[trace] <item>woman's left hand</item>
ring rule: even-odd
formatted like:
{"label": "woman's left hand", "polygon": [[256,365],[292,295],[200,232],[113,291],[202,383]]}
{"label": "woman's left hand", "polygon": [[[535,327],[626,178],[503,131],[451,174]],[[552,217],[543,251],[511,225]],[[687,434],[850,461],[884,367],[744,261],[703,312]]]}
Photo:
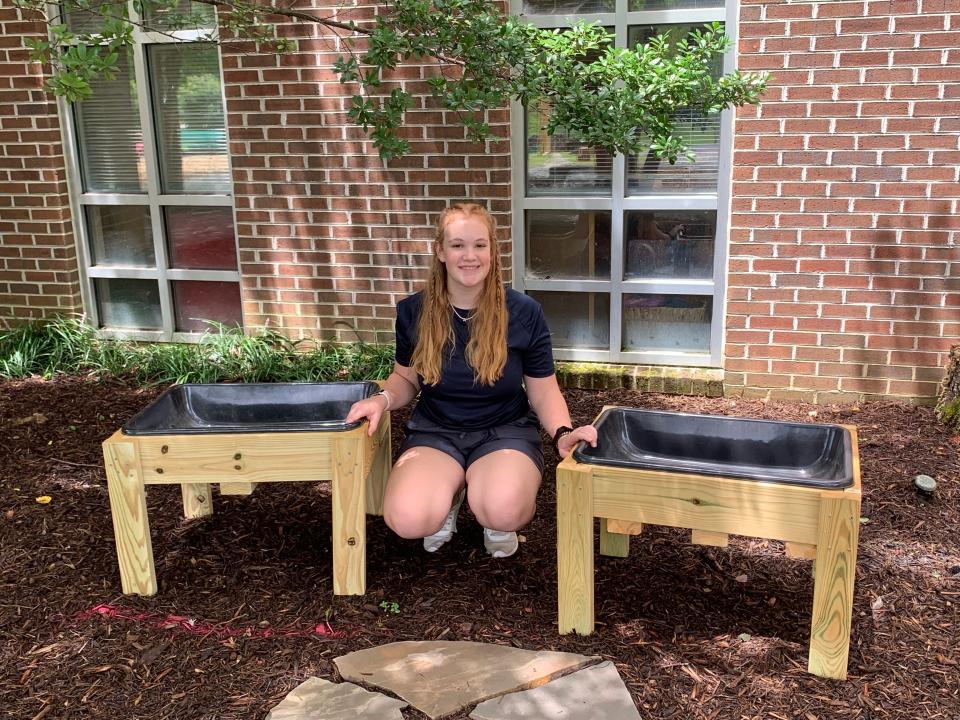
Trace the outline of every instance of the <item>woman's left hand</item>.
{"label": "woman's left hand", "polygon": [[578,442],[583,441],[587,442],[592,447],[596,447],[598,434],[596,428],[592,425],[585,425],[576,428],[572,431],[560,437],[557,443],[557,448],[561,458],[566,458]]}

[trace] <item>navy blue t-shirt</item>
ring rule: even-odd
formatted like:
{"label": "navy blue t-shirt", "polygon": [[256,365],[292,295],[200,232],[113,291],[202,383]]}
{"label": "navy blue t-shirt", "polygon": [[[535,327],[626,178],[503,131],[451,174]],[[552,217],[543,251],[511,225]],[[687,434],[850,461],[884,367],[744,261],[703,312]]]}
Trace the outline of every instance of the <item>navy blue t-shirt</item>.
{"label": "navy blue t-shirt", "polygon": [[[451,319],[455,336],[454,352],[443,359],[440,381],[434,385],[425,384],[419,375],[420,398],[411,419],[414,423],[418,417],[447,428],[470,430],[492,427],[514,421],[528,414],[530,407],[521,381],[524,375],[536,378],[547,377],[555,373],[550,335],[540,304],[533,299],[512,289],[506,289],[508,355],[503,374],[495,384],[488,385],[475,381],[475,372],[465,359],[465,349],[469,339],[467,323],[457,318],[451,309]],[[409,368],[416,343],[418,324],[423,294],[417,293],[398,302],[396,326],[396,362]],[[473,311],[460,310],[461,316]]]}

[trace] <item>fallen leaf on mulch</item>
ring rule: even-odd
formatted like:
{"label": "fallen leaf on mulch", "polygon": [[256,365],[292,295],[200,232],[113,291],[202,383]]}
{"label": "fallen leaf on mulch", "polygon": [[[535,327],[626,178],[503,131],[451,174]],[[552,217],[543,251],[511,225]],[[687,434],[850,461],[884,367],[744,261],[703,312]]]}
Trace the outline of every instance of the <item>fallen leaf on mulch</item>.
{"label": "fallen leaf on mulch", "polygon": [[15,427],[34,423],[40,425],[47,422],[47,417],[38,411],[30,415],[13,420],[11,424]]}

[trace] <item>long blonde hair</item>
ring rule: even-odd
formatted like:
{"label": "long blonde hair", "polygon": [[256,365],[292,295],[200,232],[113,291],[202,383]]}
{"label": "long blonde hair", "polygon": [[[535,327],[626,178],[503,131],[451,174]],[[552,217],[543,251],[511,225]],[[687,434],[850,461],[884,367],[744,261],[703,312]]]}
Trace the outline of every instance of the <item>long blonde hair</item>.
{"label": "long blonde hair", "polygon": [[460,203],[445,209],[438,218],[433,257],[429,275],[424,289],[416,343],[410,365],[429,384],[439,383],[444,357],[452,353],[455,341],[454,331],[450,316],[450,301],[447,287],[446,266],[438,259],[446,227],[455,216],[478,217],[487,225],[490,243],[491,263],[479,300],[468,326],[470,337],[465,353],[466,360],[474,370],[476,381],[491,386],[502,376],[507,360],[507,317],[505,291],[501,276],[501,262],[495,220],[485,207],[472,203]]}

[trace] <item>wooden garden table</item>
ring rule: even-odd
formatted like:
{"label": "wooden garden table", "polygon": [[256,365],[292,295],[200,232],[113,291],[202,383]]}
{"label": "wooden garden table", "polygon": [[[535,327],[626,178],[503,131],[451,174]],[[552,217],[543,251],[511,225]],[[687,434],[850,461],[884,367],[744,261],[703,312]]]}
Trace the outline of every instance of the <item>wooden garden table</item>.
{"label": "wooden garden table", "polygon": [[692,543],[725,547],[729,533],[785,541],[787,556],[814,559],[814,587],[808,669],[814,675],[845,680],[847,671],[861,500],[860,470],[855,427],[846,426],[852,437],[854,485],[843,489],[824,489],[780,483],[580,463],[570,454],[557,468],[558,583],[559,632],[588,634],[594,631],[594,518],[600,518],[600,554],[626,558],[629,550],[629,536],[639,534],[644,523],[690,529]]}
{"label": "wooden garden table", "polygon": [[351,430],[331,431],[204,434],[126,435],[120,429],[102,444],[123,594],[155,595],[157,585],[145,496],[146,485],[180,485],[185,518],[197,518],[212,515],[211,484],[219,484],[221,494],[250,494],[258,482],[331,482],[333,579],[334,595],[359,595],[365,592],[365,513],[381,515],[384,492],[391,465],[390,414],[385,412],[373,437],[367,436],[367,423]]}

